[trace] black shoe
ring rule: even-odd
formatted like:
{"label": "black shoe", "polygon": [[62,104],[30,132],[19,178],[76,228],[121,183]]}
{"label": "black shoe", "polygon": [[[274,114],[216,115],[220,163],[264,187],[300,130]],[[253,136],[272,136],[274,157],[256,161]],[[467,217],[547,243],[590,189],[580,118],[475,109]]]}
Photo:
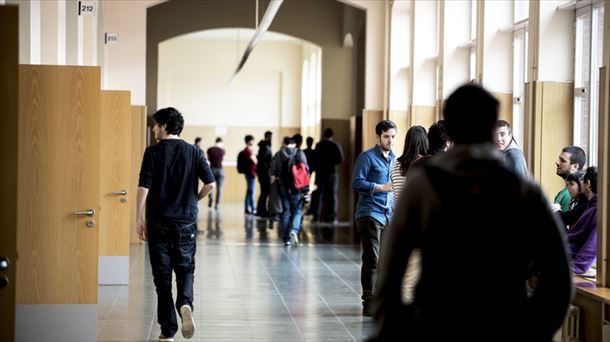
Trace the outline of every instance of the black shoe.
{"label": "black shoe", "polygon": [[369,307],[368,306],[364,306],[366,307],[363,307],[362,314],[364,316],[371,317],[373,316],[371,311]]}

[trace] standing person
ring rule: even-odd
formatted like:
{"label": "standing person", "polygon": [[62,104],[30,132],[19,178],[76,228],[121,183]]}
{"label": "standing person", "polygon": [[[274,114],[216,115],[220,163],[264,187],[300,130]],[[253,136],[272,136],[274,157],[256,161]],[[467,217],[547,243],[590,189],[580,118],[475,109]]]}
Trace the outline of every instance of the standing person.
{"label": "standing person", "polygon": [[[577,171],[582,171],[586,162],[586,155],[583,149],[577,146],[568,146],[563,148],[556,162],[556,174],[562,178],[565,182],[568,175]],[[559,191],[554,200],[554,203],[559,204],[562,212],[569,210],[570,200],[570,196],[568,190],[568,184],[566,182],[566,186],[560,191]]]}
{"label": "standing person", "polygon": [[[310,174],[312,178],[315,171],[316,171],[317,163],[317,159],[315,151],[313,148],[314,139],[311,137],[307,137],[306,142],[307,148],[303,152],[305,153],[310,169]],[[305,215],[312,215],[312,222],[317,222],[319,213],[320,203],[320,192],[318,188],[317,188],[311,192],[311,201],[308,209]]]}
{"label": "standing person", "polygon": [[588,272],[592,265],[596,262],[597,248],[597,239],[596,235],[597,231],[597,167],[588,167],[581,181],[583,192],[587,198],[586,208],[578,220],[567,232],[567,240],[570,250],[572,262],[572,270],[574,274],[584,274]]}
{"label": "standing person", "polygon": [[396,125],[391,120],[382,120],[375,127],[377,142],[375,146],[363,152],[357,157],[352,178],[352,186],[359,196],[355,213],[356,225],[361,238],[362,251],[361,283],[363,292],[362,296],[363,316],[372,316],[373,295],[377,279],[378,259],[383,233],[390,221],[394,204],[394,198],[392,192],[392,184],[390,180],[390,171],[396,158],[392,151],[397,131]]}
{"label": "standing person", "polygon": [[255,140],[252,135],[246,135],[244,139],[246,146],[240,153],[238,156],[238,166],[240,163],[240,158],[244,159],[243,163],[245,166],[244,173],[246,181],[247,190],[244,202],[244,210],[245,214],[256,214],[256,210],[254,197],[256,172],[257,166],[257,161],[253,151],[254,142]]}
{"label": "standing person", "polygon": [[[493,144],[494,125],[497,119],[499,103],[491,94],[478,85],[469,84],[460,87],[446,100],[443,112],[448,132],[456,145],[445,153],[430,159],[426,165],[409,174],[405,187],[410,191],[402,193],[391,228],[385,237],[380,262],[381,267],[376,294],[375,330],[373,338],[380,341],[386,340],[441,341],[455,340],[550,341],[562,323],[571,300],[572,288],[571,275],[561,228],[539,186],[509,170],[500,158]],[[405,269],[414,248],[420,248],[422,263],[421,278],[416,287],[413,303],[407,306],[401,302],[401,286]],[[475,273],[491,285],[479,286],[463,278],[473,264]],[[538,277],[537,285],[529,291],[526,282],[533,276]],[[524,234],[514,234],[516,226],[523,228]],[[500,295],[502,304],[492,300]],[[444,295],[449,287],[453,295]]]}
{"label": "standing person", "polygon": [[336,198],[337,196],[338,176],[336,170],[336,166],[343,162],[344,156],[341,145],[333,140],[334,133],[332,128],[325,128],[322,140],[316,144],[315,155],[316,153],[316,160],[318,164],[316,170],[316,183],[321,201],[321,213],[315,211],[314,216],[319,216],[325,222],[329,222],[334,223],[336,220],[337,202]]}
{"label": "standing person", "polygon": [[214,177],[216,181],[216,198],[214,202],[214,198],[213,193],[209,193],[209,198],[208,207],[212,207],[212,203],[215,203],[213,208],[218,209],[221,196],[224,179],[224,172],[222,163],[225,153],[223,146],[223,141],[221,137],[217,137],[215,141],[215,145],[207,149],[207,154]]}
{"label": "standing person", "polygon": [[194,141],[194,146],[198,147],[196,148],[202,149],[201,145],[202,141],[202,138],[200,137],[196,137]]}
{"label": "standing person", "polygon": [[528,173],[524,157],[513,136],[512,129],[509,123],[504,120],[498,120],[495,127],[495,139],[496,147],[503,153],[505,162],[509,168],[518,174],[523,177],[528,177]]}
{"label": "standing person", "polygon": [[[406,181],[408,171],[415,161],[420,160],[425,156],[428,150],[428,137],[425,128],[421,126],[412,126],[407,132],[403,152],[401,156],[397,158],[390,172],[390,176],[394,198],[394,204],[398,203],[398,199]],[[414,251],[413,256],[409,262],[403,282],[402,299],[406,302],[410,302],[412,298],[413,289],[419,278],[420,272],[420,255],[419,251]]]}
{"label": "standing person", "polygon": [[[191,338],[196,330],[192,314],[194,297],[193,290],[197,228],[198,202],[210,193],[215,186],[213,174],[201,150],[179,138],[184,125],[184,120],[180,112],[171,107],[158,110],[152,117],[154,122],[153,132],[158,143],[149,147],[145,150],[140,172],[137,200],[137,233],[140,239],[148,242],[150,260],[158,301],[157,311],[158,321],[161,327],[160,341],[172,341],[178,327],[176,309],[182,319],[182,335],[186,338]],[[172,291],[172,270],[176,275],[177,296],[174,307]],[[205,184],[198,194],[199,179]],[[143,215],[146,205],[146,221]]]}
{"label": "standing person", "polygon": [[308,171],[307,160],[305,154],[298,148],[292,137],[284,137],[284,145],[273,157],[271,169],[271,178],[273,183],[277,178],[279,181],[279,189],[282,205],[282,212],[281,217],[283,233],[283,239],[286,246],[298,246],[299,241],[298,236],[300,229],[303,201],[303,194],[291,184],[292,180],[290,176],[291,170],[291,166],[299,162],[303,162]]}
{"label": "standing person", "polygon": [[258,144],[258,152],[256,157],[258,162],[256,170],[260,187],[260,192],[257,204],[257,216],[265,218],[269,217],[269,214],[267,206],[267,200],[269,196],[271,188],[270,168],[272,156],[273,156],[271,148],[272,132],[267,130],[264,134],[264,140],[261,140]]}

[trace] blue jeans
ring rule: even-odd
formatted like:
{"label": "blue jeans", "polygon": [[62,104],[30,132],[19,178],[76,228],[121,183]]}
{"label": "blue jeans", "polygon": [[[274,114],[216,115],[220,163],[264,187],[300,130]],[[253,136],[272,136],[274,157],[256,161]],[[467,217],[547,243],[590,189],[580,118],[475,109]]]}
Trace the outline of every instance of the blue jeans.
{"label": "blue jeans", "polygon": [[280,185],[280,194],[281,196],[283,209],[281,219],[283,230],[283,238],[285,242],[290,240],[290,233],[294,232],[298,235],[300,228],[302,214],[303,198],[302,193],[291,194],[289,190],[284,186]]}
{"label": "blue jeans", "polygon": [[[161,332],[166,336],[174,336],[178,328],[176,312],[181,306],[188,304],[193,310],[193,289],[197,232],[197,223],[185,224],[186,223],[147,221],[148,244],[154,283],[156,288],[158,304],[157,308],[158,322],[161,327]],[[177,298],[174,305],[172,291],[172,270],[176,275]]]}
{"label": "blue jeans", "polygon": [[216,198],[214,202],[214,197],[212,191],[209,195],[209,201],[208,206],[211,207],[213,202],[215,203],[214,205],[217,209],[220,201],[222,191],[222,187],[224,180],[224,172],[222,168],[212,168],[212,171],[215,179],[216,187]]}
{"label": "blue jeans", "polygon": [[245,174],[247,189],[245,200],[245,212],[250,213],[254,213],[256,210],[254,202],[255,176],[247,173]]}

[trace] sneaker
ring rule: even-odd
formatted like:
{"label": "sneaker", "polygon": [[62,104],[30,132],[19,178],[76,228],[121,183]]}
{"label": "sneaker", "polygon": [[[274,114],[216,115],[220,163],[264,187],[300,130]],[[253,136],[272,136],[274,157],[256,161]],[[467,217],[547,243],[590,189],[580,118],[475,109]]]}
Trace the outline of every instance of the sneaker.
{"label": "sneaker", "polygon": [[190,338],[194,335],[195,331],[195,325],[192,314],[192,310],[190,306],[185,304],[180,309],[180,314],[182,318],[182,326],[181,331],[184,338]]}
{"label": "sneaker", "polygon": [[161,342],[172,342],[174,341],[174,337],[168,337],[163,334],[162,333],[159,337],[158,341]]}
{"label": "sneaker", "polygon": [[292,231],[291,233],[290,231],[290,241],[292,245],[298,246],[299,242],[298,236],[296,232]]}
{"label": "sneaker", "polygon": [[291,246],[291,242],[289,241],[285,241],[284,244],[285,247],[290,247]]}
{"label": "sneaker", "polygon": [[371,317],[372,315],[372,313],[370,309],[368,308],[370,307],[363,307],[362,314],[364,316]]}

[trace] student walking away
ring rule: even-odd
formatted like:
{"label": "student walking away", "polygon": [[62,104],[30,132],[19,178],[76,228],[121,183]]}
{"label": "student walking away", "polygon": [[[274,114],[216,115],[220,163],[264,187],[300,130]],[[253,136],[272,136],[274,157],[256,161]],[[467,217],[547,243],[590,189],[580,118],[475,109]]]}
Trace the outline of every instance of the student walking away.
{"label": "student walking away", "polygon": [[[315,151],[317,165],[316,172],[316,183],[319,193],[318,195],[321,200],[321,212],[313,212],[314,217],[319,216],[325,222],[333,223],[336,221],[338,176],[335,168],[344,161],[344,155],[341,145],[333,140],[334,133],[332,128],[325,128],[323,135],[323,140],[317,143]],[[317,211],[317,208],[312,209]]]}
{"label": "student walking away", "polygon": [[202,149],[201,145],[202,143],[202,138],[200,137],[196,137],[194,141],[194,146],[195,146],[200,149]]}
{"label": "student walking away", "polygon": [[282,210],[281,219],[283,232],[283,240],[286,246],[297,246],[299,242],[298,234],[299,235],[302,213],[302,208],[305,194],[309,191],[309,170],[306,157],[304,153],[295,146],[297,146],[292,137],[284,137],[284,146],[276,154],[273,159],[271,171],[272,181],[279,180],[279,192],[282,203]]}
{"label": "student walking away", "polygon": [[[194,300],[193,286],[194,278],[197,229],[198,202],[210,193],[215,186],[213,173],[201,150],[179,138],[184,125],[184,120],[180,112],[171,107],[158,110],[152,117],[154,122],[153,132],[158,143],[149,147],[145,150],[140,172],[137,200],[137,234],[141,240],[148,240],[151,267],[157,294],[157,317],[161,330],[160,341],[172,341],[178,328],[176,309],[182,320],[182,336],[189,339],[195,334],[195,326],[193,318]],[[177,296],[174,304],[172,292],[172,271],[175,272]],[[199,179],[204,182],[203,188],[198,192]],[[146,221],[143,215],[146,205]]]}
{"label": "student walking away", "polygon": [[373,311],[373,295],[377,278],[377,271],[379,262],[378,258],[381,247],[382,236],[390,221],[394,205],[394,200],[390,178],[390,171],[396,158],[392,151],[397,131],[396,126],[391,120],[382,120],[375,127],[377,142],[375,146],[363,152],[357,157],[352,178],[352,187],[359,196],[355,213],[356,225],[360,235],[362,247],[362,259],[361,276],[363,316],[371,316]]}
{"label": "student walking away", "polygon": [[[577,146],[568,146],[563,148],[556,162],[556,174],[566,181],[568,175],[577,171],[582,171],[586,162],[586,155],[583,149]],[[566,186],[560,191],[559,191],[554,200],[554,204],[559,204],[561,211],[565,212],[569,209],[570,201],[570,197],[567,186],[567,181]]]}
{"label": "student walking away", "polygon": [[222,192],[222,188],[224,181],[224,172],[222,163],[225,153],[223,146],[223,141],[221,137],[217,137],[215,141],[215,145],[207,149],[207,154],[214,177],[216,181],[216,196],[214,201],[214,197],[212,191],[209,195],[208,207],[212,207],[213,201],[214,203],[214,209],[218,210],[221,196]]}
{"label": "student walking away", "polygon": [[522,177],[529,177],[524,157],[513,136],[512,128],[508,122],[504,120],[498,120],[495,127],[495,139],[496,147],[502,152],[504,159],[508,167]]}
{"label": "student walking away", "polygon": [[[507,168],[493,143],[494,126],[497,120],[499,103],[491,94],[478,85],[470,84],[459,87],[446,101],[443,112],[448,132],[456,145],[445,153],[430,159],[428,163],[409,174],[398,204],[391,227],[384,238],[380,264],[381,268],[376,289],[376,307],[373,340],[446,341],[452,340],[497,341],[550,341],[562,324],[571,300],[572,280],[561,227],[539,186]],[[413,302],[405,305],[401,300],[401,286],[406,267],[414,249],[420,249],[422,264],[421,277],[416,287]],[[537,281],[531,289],[526,285],[534,276]],[[474,280],[465,276],[473,271]],[[517,226],[522,234],[514,234]]]}
{"label": "student walking away", "polygon": [[269,217],[269,213],[268,209],[267,200],[270,194],[271,188],[270,170],[272,155],[271,147],[272,133],[271,131],[266,131],[264,135],[264,140],[261,140],[258,144],[258,152],[256,157],[258,162],[256,171],[260,188],[260,192],[257,204],[257,216],[265,218]]}
{"label": "student walking away", "polygon": [[256,208],[254,202],[255,182],[257,165],[257,161],[253,151],[254,139],[253,135],[245,135],[244,141],[246,145],[244,149],[239,152],[237,160],[237,172],[244,174],[246,182],[246,194],[244,202],[244,210],[245,214],[256,214]]}

